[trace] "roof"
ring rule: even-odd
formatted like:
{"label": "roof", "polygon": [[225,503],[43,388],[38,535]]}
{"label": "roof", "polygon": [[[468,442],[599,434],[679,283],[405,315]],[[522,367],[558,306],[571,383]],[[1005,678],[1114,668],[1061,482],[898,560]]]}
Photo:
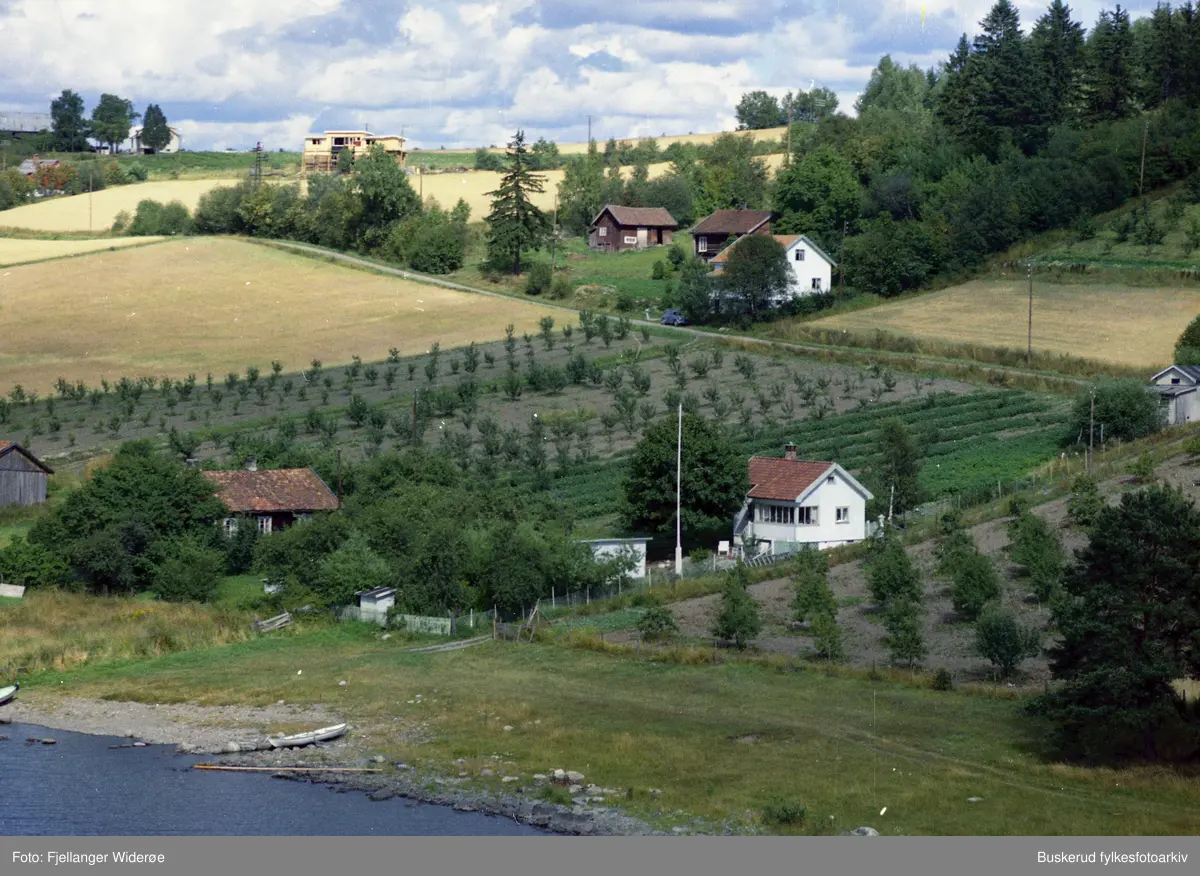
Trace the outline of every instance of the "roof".
{"label": "roof", "polygon": [[1166,368],[1152,376],[1150,380],[1154,381],[1170,371],[1175,371],[1197,383],[1200,383],[1200,366],[1188,365],[1173,365]]}
{"label": "roof", "polygon": [[756,210],[718,210],[699,222],[693,229],[693,234],[748,234],[772,218],[774,214],[770,211]]}
{"label": "roof", "polygon": [[678,223],[666,209],[661,207],[630,207],[618,205],[605,205],[592,221],[593,227],[605,212],[609,212],[620,226],[662,227],[678,228]]}
{"label": "roof", "polygon": [[[787,250],[797,243],[802,242],[828,262],[832,266],[837,266],[835,262],[808,237],[802,235],[768,235]],[[737,239],[709,261],[718,265],[727,261],[727,254],[742,238]]]}
{"label": "roof", "polygon": [[1180,385],[1150,385],[1148,389],[1163,396],[1170,397],[1177,397],[1186,394],[1196,392],[1199,387],[1192,385],[1178,384]]}
{"label": "roof", "polygon": [[389,596],[394,596],[395,589],[390,587],[381,587],[367,591],[361,591],[355,594],[361,598],[365,597],[375,599],[385,598]]}
{"label": "roof", "polygon": [[47,474],[54,474],[53,470],[16,442],[5,440],[0,440],[0,458],[12,452],[17,452],[36,465]]}
{"label": "roof", "polygon": [[749,461],[749,479],[752,487],[747,497],[754,498],[793,501],[803,494],[824,475],[834,467],[834,463],[830,462],[791,460],[780,458],[752,457]]}
{"label": "roof", "polygon": [[19,168],[20,172],[27,174],[32,174],[39,168],[56,166],[60,164],[59,160],[49,159],[34,159],[26,159],[20,163]]}
{"label": "roof", "polygon": [[203,475],[219,487],[218,496],[233,513],[298,512],[333,510],[338,508],[338,499],[311,468],[297,469],[257,470],[225,470],[203,471]]}

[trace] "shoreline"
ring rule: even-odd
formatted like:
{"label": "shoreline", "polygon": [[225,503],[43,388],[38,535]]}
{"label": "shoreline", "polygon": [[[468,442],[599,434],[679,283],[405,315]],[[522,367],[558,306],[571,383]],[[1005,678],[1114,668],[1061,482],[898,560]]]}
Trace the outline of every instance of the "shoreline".
{"label": "shoreline", "polygon": [[[289,722],[323,726],[345,720],[322,706],[299,707],[281,701],[269,707],[203,706],[188,703],[153,705],[64,696],[22,693],[0,712],[0,719],[52,729],[176,747],[176,754],[215,756],[211,763],[224,766],[280,767],[295,766],[318,768],[311,773],[263,772],[267,777],[334,786],[339,793],[364,792],[374,802],[398,797],[466,812],[503,817],[556,834],[605,836],[672,835],[693,831],[676,829],[668,833],[625,814],[608,802],[612,789],[580,786],[570,806],[539,799],[540,789],[552,786],[552,769],[532,779],[519,775],[513,791],[494,789],[479,781],[488,775],[502,776],[503,763],[495,756],[496,768],[471,777],[461,768],[456,776],[445,775],[445,770],[396,762],[388,765],[381,755],[369,756],[361,740],[368,739],[353,722],[342,739],[316,746],[282,750],[270,749],[261,726]],[[340,773],[337,768],[379,768],[381,773]]]}

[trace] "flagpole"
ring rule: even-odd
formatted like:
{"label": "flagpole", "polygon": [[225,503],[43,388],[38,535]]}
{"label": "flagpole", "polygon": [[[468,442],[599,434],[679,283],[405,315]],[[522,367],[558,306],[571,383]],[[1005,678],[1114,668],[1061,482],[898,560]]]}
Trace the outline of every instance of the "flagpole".
{"label": "flagpole", "polygon": [[675,572],[677,576],[682,576],[683,566],[683,556],[681,540],[681,458],[682,436],[682,407],[680,403],[678,410],[677,455],[677,508],[676,519],[677,541],[675,555]]}

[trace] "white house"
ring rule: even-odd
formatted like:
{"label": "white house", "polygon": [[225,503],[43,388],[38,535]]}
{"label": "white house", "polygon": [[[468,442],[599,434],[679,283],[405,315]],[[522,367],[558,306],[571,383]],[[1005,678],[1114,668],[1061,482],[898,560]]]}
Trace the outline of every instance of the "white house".
{"label": "white house", "polygon": [[[157,151],[161,154],[172,154],[178,151],[181,147],[181,138],[177,130],[173,127],[168,127],[170,135],[170,140],[167,146]],[[133,130],[130,138],[131,152],[135,154],[140,153],[150,154],[152,151],[142,145],[141,136],[143,129],[140,127]]]}
{"label": "white house", "polygon": [[1200,420],[1200,373],[1200,366],[1173,365],[1156,374],[1151,379],[1149,389],[1159,394],[1163,405],[1166,425],[1179,425]]}
{"label": "white house", "polygon": [[[833,273],[836,263],[810,239],[804,235],[770,235],[783,246],[789,267],[794,277],[791,295],[797,297],[831,291]],[[714,275],[720,275],[730,252],[743,238],[738,239],[710,261],[714,268]]]}
{"label": "white house", "polygon": [[643,579],[646,575],[646,557],[648,538],[602,539],[580,540],[591,549],[594,558],[599,561],[618,557],[625,553],[632,554],[634,565],[628,576],[635,579]]}
{"label": "white house", "polygon": [[811,545],[823,549],[864,540],[869,534],[865,505],[874,496],[861,484],[837,463],[797,460],[795,444],[787,444],[783,458],[752,457],[749,462],[750,489],[744,506],[735,519],[733,536],[746,544],[756,544],[771,554],[785,553]]}

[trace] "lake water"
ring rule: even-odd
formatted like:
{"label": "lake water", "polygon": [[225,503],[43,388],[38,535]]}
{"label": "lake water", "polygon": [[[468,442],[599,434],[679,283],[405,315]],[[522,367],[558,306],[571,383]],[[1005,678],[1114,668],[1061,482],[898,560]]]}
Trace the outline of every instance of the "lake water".
{"label": "lake water", "polygon": [[[128,740],[52,730],[30,724],[0,725],[8,740],[0,742],[0,835],[53,836],[249,835],[254,836],[456,836],[537,835],[543,832],[505,818],[458,812],[443,806],[425,805],[400,798],[373,802],[362,792],[336,793],[324,785],[273,779],[267,774],[196,771],[188,768],[204,758],[174,755],[175,746],[153,745],[142,748],[109,749]],[[56,745],[27,744],[28,737],[55,738]]]}

